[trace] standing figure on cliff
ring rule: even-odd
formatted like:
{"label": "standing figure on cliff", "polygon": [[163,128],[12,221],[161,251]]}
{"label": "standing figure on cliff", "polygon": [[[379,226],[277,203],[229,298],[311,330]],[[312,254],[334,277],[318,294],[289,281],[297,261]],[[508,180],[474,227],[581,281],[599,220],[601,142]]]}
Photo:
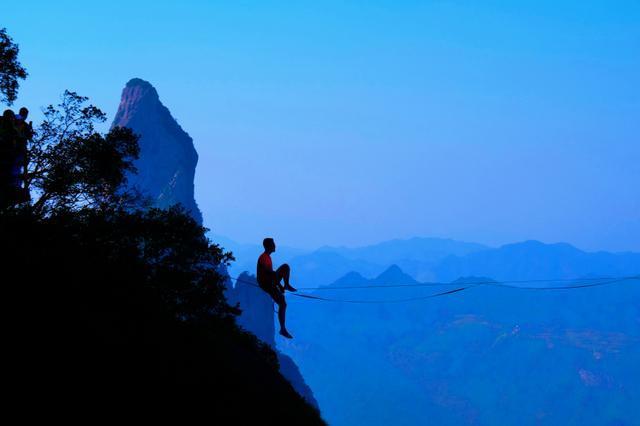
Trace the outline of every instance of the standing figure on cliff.
{"label": "standing figure on cliff", "polygon": [[17,156],[18,133],[15,127],[15,116],[14,111],[7,109],[0,118],[0,208],[6,208],[16,204],[18,192],[18,182],[15,177],[15,167]]}
{"label": "standing figure on cliff", "polygon": [[15,128],[17,133],[16,146],[16,156],[13,170],[13,174],[17,187],[18,195],[18,202],[28,202],[30,198],[27,186],[28,161],[28,143],[33,137],[33,131],[32,122],[27,122],[29,111],[25,106],[19,109],[19,114],[15,118]]}
{"label": "standing figure on cliff", "polygon": [[[284,294],[286,290],[293,292],[298,291],[289,284],[290,271],[290,267],[286,264],[281,265],[278,269],[274,271],[270,254],[276,251],[276,246],[273,238],[265,238],[263,241],[264,252],[259,257],[257,265],[257,280],[261,289],[270,295],[279,308],[278,316],[280,327],[280,334],[289,339],[293,337],[287,330],[285,325],[286,307],[286,303]],[[284,281],[284,285],[280,284]]]}

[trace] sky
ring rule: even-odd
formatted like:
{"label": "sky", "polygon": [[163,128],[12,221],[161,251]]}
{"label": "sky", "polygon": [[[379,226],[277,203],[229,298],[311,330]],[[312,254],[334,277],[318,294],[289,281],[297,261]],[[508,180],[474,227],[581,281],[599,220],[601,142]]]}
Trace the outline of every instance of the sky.
{"label": "sky", "polygon": [[21,47],[21,61],[31,75],[23,82],[16,106],[28,105],[36,122],[39,108],[57,101],[66,88],[87,96],[113,119],[124,83],[135,76],[150,81],[181,126],[192,136],[200,158],[196,174],[196,197],[208,228],[238,241],[258,243],[269,234],[280,244],[304,248],[326,245],[364,245],[389,239],[419,236],[444,237],[495,245],[530,239],[548,242],[569,242],[585,250],[640,251],[640,1],[372,1],[112,1],[104,2],[36,1],[3,4],[0,23]]}

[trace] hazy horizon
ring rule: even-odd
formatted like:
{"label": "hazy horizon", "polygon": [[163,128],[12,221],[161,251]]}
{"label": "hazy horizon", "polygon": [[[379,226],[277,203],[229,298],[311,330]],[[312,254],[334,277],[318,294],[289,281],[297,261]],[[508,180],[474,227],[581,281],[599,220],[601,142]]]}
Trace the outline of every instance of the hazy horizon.
{"label": "hazy horizon", "polygon": [[[577,249],[588,253],[609,252],[614,254],[633,253],[638,253],[638,250],[620,250],[588,249],[579,246],[569,241],[545,241],[537,239],[529,239],[509,241],[501,244],[488,244],[481,241],[477,241],[462,239],[458,239],[447,237],[438,237],[423,235],[418,235],[404,238],[392,238],[373,241],[361,244],[340,244],[334,245],[328,244],[317,246],[298,246],[278,243],[278,247],[308,252],[313,252],[317,250],[328,248],[333,249],[353,249],[364,248],[394,241],[406,241],[416,239],[432,239],[449,240],[464,243],[479,244],[489,249],[497,249],[507,245],[520,244],[530,242],[538,242],[546,245],[563,244],[568,244]],[[225,241],[244,246],[249,245],[260,247],[262,243],[262,239],[252,241],[236,239],[227,235],[214,232],[208,234],[215,242],[220,244],[224,247]]]}
{"label": "hazy horizon", "polygon": [[76,6],[73,2],[32,2],[26,7],[16,2],[6,5],[0,23],[21,47],[20,59],[31,75],[22,85],[16,107],[27,105],[39,120],[38,108],[57,101],[66,88],[87,96],[113,119],[124,83],[137,76],[153,83],[162,101],[192,138],[200,156],[196,177],[196,198],[208,228],[237,241],[259,243],[265,235],[275,236],[281,245],[308,249],[328,245],[363,246],[390,239],[420,236],[450,238],[495,246],[532,239],[548,243],[567,242],[585,251],[640,251],[640,71],[640,3],[592,1],[502,3],[493,1],[379,2],[373,4],[258,2],[211,5],[197,0],[180,5],[145,1]]}

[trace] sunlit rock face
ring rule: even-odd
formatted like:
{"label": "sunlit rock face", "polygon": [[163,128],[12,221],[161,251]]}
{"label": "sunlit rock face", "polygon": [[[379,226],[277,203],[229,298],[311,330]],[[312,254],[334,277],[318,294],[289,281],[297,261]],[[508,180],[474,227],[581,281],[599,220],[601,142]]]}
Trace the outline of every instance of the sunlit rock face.
{"label": "sunlit rock face", "polygon": [[194,199],[194,179],[198,156],[193,144],[193,140],[180,126],[160,100],[156,90],[149,82],[135,78],[128,82],[123,90],[119,107],[112,125],[131,128],[140,137],[140,159],[135,163],[139,173],[129,176],[129,185],[137,188],[154,202],[157,207],[166,208],[179,203],[200,223],[202,223],[202,215]]}

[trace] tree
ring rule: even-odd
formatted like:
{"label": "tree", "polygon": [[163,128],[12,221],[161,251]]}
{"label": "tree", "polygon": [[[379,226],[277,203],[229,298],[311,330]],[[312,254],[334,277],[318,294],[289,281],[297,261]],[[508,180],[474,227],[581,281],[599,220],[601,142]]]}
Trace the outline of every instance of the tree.
{"label": "tree", "polygon": [[107,209],[126,205],[137,199],[136,195],[125,187],[127,173],[136,172],[133,162],[139,156],[138,137],[128,128],[113,128],[105,136],[96,131],[96,124],[105,121],[106,117],[102,111],[93,105],[87,105],[87,98],[70,91],[65,91],[60,104],[56,106],[50,105],[44,112],[44,121],[35,129],[33,138],[29,145],[29,168],[26,180],[26,187],[36,198],[32,208],[38,215],[45,215],[54,210],[79,210],[85,208]]}
{"label": "tree", "polygon": [[9,105],[13,104],[17,97],[17,92],[19,88],[19,80],[27,77],[27,73],[18,60],[19,48],[8,35],[5,28],[0,28],[0,101]]}

